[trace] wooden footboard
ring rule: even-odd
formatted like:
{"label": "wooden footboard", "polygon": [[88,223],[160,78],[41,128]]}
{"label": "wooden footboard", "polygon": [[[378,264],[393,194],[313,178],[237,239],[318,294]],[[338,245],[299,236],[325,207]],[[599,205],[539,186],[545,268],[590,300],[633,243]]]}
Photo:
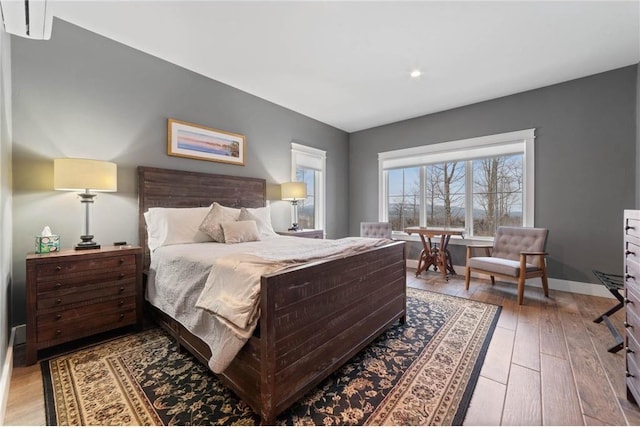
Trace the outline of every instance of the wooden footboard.
{"label": "wooden footboard", "polygon": [[[397,321],[404,323],[406,315],[406,258],[404,242],[396,242],[351,256],[337,258],[306,265],[262,277],[261,286],[261,315],[258,335],[251,338],[220,377],[232,389],[260,415],[262,424],[274,425],[277,416],[337,369]],[[157,319],[184,347],[206,364],[211,354],[207,345],[165,314],[159,313]]]}
{"label": "wooden footboard", "polygon": [[246,346],[222,375],[228,385],[260,414],[263,424],[273,425],[277,415],[287,408],[367,345],[381,333],[397,321],[404,322],[406,314],[406,256],[403,242],[397,242],[354,255],[311,264],[263,277],[261,287],[260,338],[251,338],[259,346]]}

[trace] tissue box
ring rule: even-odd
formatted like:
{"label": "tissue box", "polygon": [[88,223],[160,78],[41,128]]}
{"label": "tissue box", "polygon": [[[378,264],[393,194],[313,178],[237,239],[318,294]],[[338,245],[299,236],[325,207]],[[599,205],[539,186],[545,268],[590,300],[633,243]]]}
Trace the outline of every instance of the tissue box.
{"label": "tissue box", "polygon": [[59,235],[52,235],[50,236],[36,236],[35,241],[35,252],[38,254],[57,252],[60,250],[60,246]]}

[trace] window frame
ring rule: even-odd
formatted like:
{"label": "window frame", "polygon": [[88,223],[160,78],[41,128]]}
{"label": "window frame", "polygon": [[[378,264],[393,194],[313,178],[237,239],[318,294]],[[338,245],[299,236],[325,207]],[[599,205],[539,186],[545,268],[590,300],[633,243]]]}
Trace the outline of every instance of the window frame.
{"label": "window frame", "polygon": [[[388,207],[387,203],[388,195],[388,169],[411,167],[422,167],[426,165],[450,161],[461,161],[470,162],[476,159],[513,154],[523,154],[523,191],[522,204],[523,226],[534,226],[534,202],[535,190],[534,175],[535,167],[534,150],[535,128],[523,130],[426,145],[378,153],[378,182],[379,221],[388,221]],[[472,189],[472,174],[465,174],[467,191],[465,197],[465,236],[482,241],[486,237],[475,237],[470,235],[473,224],[471,211],[473,194]],[[421,203],[420,224],[426,224],[426,217],[424,189],[424,172],[421,172]],[[408,236],[402,231],[394,231],[394,236],[399,237]]]}
{"label": "window frame", "polygon": [[[316,192],[314,210],[314,229],[325,231],[326,211],[326,151],[297,143],[291,141],[291,180],[296,181],[296,171],[298,167],[315,170],[315,174]],[[293,215],[293,206],[291,214]]]}

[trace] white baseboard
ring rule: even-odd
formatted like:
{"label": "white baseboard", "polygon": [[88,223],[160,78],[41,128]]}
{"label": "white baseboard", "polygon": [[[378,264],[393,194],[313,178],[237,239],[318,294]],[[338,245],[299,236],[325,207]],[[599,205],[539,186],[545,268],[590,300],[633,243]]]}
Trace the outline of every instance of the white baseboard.
{"label": "white baseboard", "polygon": [[12,328],[10,337],[6,353],[5,361],[2,368],[2,373],[0,379],[0,424],[5,426],[4,422],[6,413],[6,408],[9,395],[13,364],[13,355],[14,341],[16,332],[16,328]]}
{"label": "white baseboard", "polygon": [[[574,293],[600,297],[604,297],[614,299],[611,293],[603,286],[599,284],[588,283],[552,278],[548,278],[549,288],[555,290]],[[539,278],[533,279],[527,280],[525,284],[528,286],[543,288]],[[410,268],[417,269],[418,261],[414,260],[408,259],[406,265]],[[472,278],[489,279],[489,275],[479,274],[472,271]],[[454,270],[458,273],[464,275],[465,270],[465,266],[454,266]],[[499,281],[516,284],[516,282],[505,278],[500,278]]]}

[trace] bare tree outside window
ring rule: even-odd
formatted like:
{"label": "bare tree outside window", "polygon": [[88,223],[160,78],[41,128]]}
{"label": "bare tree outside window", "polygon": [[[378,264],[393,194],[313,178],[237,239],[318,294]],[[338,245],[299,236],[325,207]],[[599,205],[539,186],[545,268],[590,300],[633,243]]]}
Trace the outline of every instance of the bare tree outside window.
{"label": "bare tree outside window", "polygon": [[315,187],[316,171],[309,168],[296,167],[296,181],[305,182],[307,186],[307,198],[303,201],[298,201],[298,224],[304,229],[315,229],[315,199],[316,191]]}
{"label": "bare tree outside window", "polygon": [[522,225],[523,161],[523,155],[512,155],[473,160],[474,206],[473,217],[474,236],[494,236],[497,226]]}
{"label": "bare tree outside window", "polygon": [[419,225],[420,213],[420,167],[393,169],[388,171],[388,220],[392,225],[392,230],[397,231],[402,231],[407,227]]}
{"label": "bare tree outside window", "polygon": [[442,227],[464,227],[465,223],[465,162],[445,162],[445,163],[430,165],[427,166],[425,183],[425,193],[427,200],[427,226]]}

